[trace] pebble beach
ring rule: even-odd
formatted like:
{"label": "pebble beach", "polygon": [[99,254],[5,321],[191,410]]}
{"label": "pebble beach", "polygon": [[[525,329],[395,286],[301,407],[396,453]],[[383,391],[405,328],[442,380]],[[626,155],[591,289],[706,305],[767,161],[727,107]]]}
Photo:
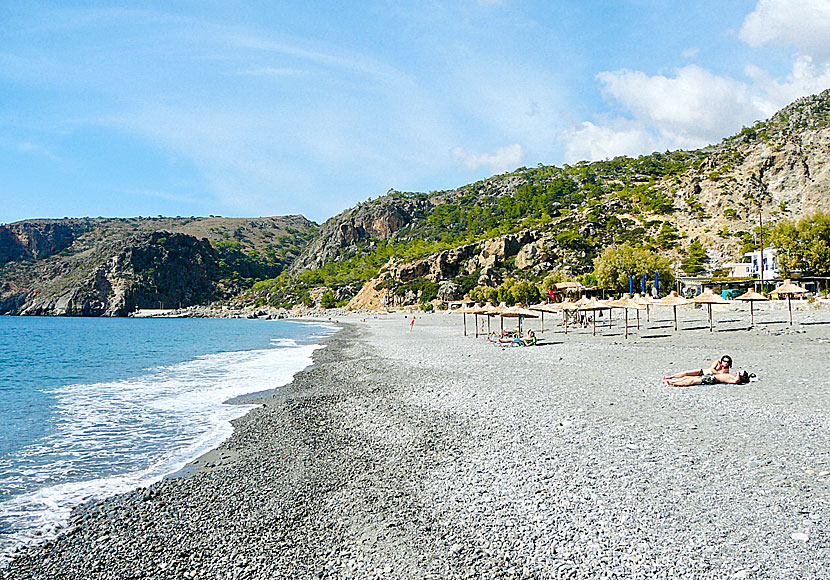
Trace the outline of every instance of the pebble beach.
{"label": "pebble beach", "polygon": [[[790,327],[785,303],[756,309],[754,328],[745,309],[716,307],[714,331],[710,332],[705,310],[689,308],[680,314],[680,331],[674,331],[670,309],[655,308],[624,336],[621,313],[616,310],[612,327],[570,328],[566,336],[554,315],[528,322],[541,338],[536,347],[505,347],[463,333],[462,315],[445,313],[413,314],[350,315],[340,319],[341,329],[288,386],[256,396],[258,407],[236,421],[231,438],[182,473],[147,488],[78,507],[61,537],[22,551],[0,574],[3,579],[152,578],[256,579],[301,578],[559,578],[830,579],[830,309],[796,309]],[[758,375],[750,384],[678,388],[661,385],[663,374],[705,366],[726,353],[734,359],[734,370],[745,369]]]}

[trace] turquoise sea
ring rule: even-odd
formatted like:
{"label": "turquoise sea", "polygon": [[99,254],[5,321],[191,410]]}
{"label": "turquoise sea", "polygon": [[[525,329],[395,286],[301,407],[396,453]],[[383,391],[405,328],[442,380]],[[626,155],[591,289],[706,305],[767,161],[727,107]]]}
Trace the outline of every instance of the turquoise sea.
{"label": "turquoise sea", "polygon": [[0,316],[0,566],[17,547],[53,536],[66,521],[72,506],[150,484],[182,468],[186,463],[219,444],[233,432],[229,421],[244,414],[249,407],[223,404],[232,397],[287,385],[295,373],[311,364],[311,356],[322,340],[337,330],[331,325],[278,321],[205,319],[37,318]]}

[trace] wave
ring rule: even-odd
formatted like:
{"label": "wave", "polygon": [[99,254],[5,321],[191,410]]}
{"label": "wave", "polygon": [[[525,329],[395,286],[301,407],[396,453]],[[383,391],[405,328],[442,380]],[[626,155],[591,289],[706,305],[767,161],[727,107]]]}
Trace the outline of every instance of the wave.
{"label": "wave", "polygon": [[0,460],[0,552],[0,565],[7,562],[14,550],[55,536],[68,519],[72,508],[92,499],[99,499],[149,485],[181,469],[192,460],[218,445],[232,434],[231,421],[245,414],[252,406],[223,404],[228,400],[241,395],[277,388],[290,382],[295,373],[310,365],[312,354],[320,344],[301,345],[290,339],[275,339],[269,349],[205,355],[191,361],[152,369],[140,377],[104,383],[67,385],[50,391],[56,401],[54,419],[49,432],[44,438]]}

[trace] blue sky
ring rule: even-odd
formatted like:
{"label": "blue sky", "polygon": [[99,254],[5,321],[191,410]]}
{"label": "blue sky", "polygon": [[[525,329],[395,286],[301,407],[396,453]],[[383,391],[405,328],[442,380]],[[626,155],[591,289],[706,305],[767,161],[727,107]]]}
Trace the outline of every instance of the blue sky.
{"label": "blue sky", "polygon": [[201,2],[5,2],[0,5],[0,223],[38,217],[194,215],[257,216],[301,213],[319,223],[356,203],[389,190],[426,191],[449,189],[525,165],[556,164],[706,145],[768,116],[792,100],[830,87],[830,0],[664,1],[651,0],[563,1],[504,0],[320,2]]}

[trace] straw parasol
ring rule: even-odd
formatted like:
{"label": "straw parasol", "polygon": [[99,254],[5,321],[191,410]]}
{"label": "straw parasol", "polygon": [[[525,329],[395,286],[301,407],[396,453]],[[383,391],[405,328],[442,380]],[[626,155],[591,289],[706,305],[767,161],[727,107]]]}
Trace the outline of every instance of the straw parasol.
{"label": "straw parasol", "polygon": [[699,304],[706,304],[708,308],[708,314],[710,325],[710,332],[713,332],[713,325],[712,304],[725,304],[729,302],[718,294],[715,294],[711,288],[706,288],[704,292],[692,299],[692,302]]}
{"label": "straw parasol", "polygon": [[[625,338],[628,339],[628,309],[634,309],[638,311],[646,308],[635,300],[628,294],[624,294],[620,299],[612,301],[606,301],[606,304],[613,307],[622,308],[625,310]],[[639,312],[638,312],[637,326],[639,330]]]}
{"label": "straw parasol", "polygon": [[521,335],[522,323],[524,318],[538,318],[538,315],[534,312],[519,305],[516,305],[505,309],[502,313],[502,317],[518,318],[519,325],[519,332]]}
{"label": "straw parasol", "polygon": [[791,282],[791,279],[785,279],[784,283],[770,293],[777,296],[784,294],[787,298],[789,314],[789,324],[792,325],[792,320],[791,297],[795,294],[804,294],[809,292],[809,291]]}
{"label": "straw parasol", "polygon": [[[611,306],[605,302],[599,300],[595,298],[592,298],[577,308],[578,311],[585,312],[589,311],[594,312],[602,310],[610,310]],[[596,333],[596,316],[594,316],[592,320],[593,332],[594,336]]]}
{"label": "straw parasol", "polygon": [[577,306],[575,302],[568,301],[564,301],[559,303],[555,303],[555,308],[562,310],[565,330],[565,334],[567,334],[568,328],[568,313],[576,311],[579,307]]}
{"label": "straw parasol", "polygon": [[754,303],[762,301],[770,301],[767,297],[750,289],[744,294],[735,298],[737,300],[748,302],[750,303],[751,321],[751,326],[754,326]]}
{"label": "straw parasol", "polygon": [[[464,336],[467,336],[467,331],[466,314],[470,313],[471,314],[475,314],[477,310],[475,307],[464,306],[454,311],[454,312],[463,314]],[[477,318],[476,319],[476,336],[478,335]]]}
{"label": "straw parasol", "polygon": [[528,309],[535,312],[539,312],[541,316],[541,331],[544,332],[544,313],[554,313],[559,309],[553,304],[543,303],[539,304],[528,306]]}
{"label": "straw parasol", "polygon": [[[482,315],[487,316],[487,320],[488,334],[490,333],[490,320],[493,315],[492,309],[495,308],[491,303],[487,303],[486,305],[477,307],[475,312],[476,316],[476,323],[477,321],[477,316]],[[478,331],[476,335],[478,337]]]}
{"label": "straw parasol", "polygon": [[650,321],[650,306],[656,302],[652,297],[647,294],[642,295],[637,293],[638,294],[634,294],[633,299],[646,308],[647,314],[647,321]]}
{"label": "straw parasol", "polygon": [[676,332],[678,330],[677,315],[677,306],[686,305],[690,303],[689,300],[678,295],[676,291],[672,290],[670,294],[661,299],[656,301],[656,304],[663,306],[670,306],[673,308],[674,318],[674,328]]}

